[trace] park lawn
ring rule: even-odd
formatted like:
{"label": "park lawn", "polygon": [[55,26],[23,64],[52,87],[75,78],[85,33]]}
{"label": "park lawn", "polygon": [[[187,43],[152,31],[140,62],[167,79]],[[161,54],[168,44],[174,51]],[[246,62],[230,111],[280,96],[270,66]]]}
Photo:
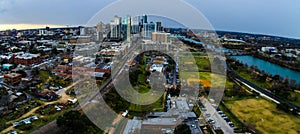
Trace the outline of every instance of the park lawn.
{"label": "park lawn", "polygon": [[[31,128],[31,129],[23,131],[19,129],[21,128],[17,127],[19,128],[14,128],[14,130],[16,130],[18,132],[22,131],[22,133],[27,134],[28,132],[28,134],[38,129],[38,128],[43,126],[51,122],[56,119],[60,116],[64,114],[64,113],[73,109],[73,107],[69,107],[71,108],[68,108],[56,113],[48,115],[41,115],[36,113],[33,115],[37,115],[39,119],[35,121],[34,121],[30,124]],[[31,117],[30,115],[29,117]]]}
{"label": "park lawn", "polygon": [[[223,75],[216,74],[209,72],[180,72],[180,75],[182,79],[183,80],[187,82],[187,80],[192,78],[197,79],[205,80],[210,82],[213,85],[211,86],[218,87],[225,87],[226,85],[226,76],[221,76]],[[229,86],[232,84],[228,83],[228,87]]]}
{"label": "park lawn", "polygon": [[291,101],[292,103],[297,105],[300,106],[300,93],[298,92],[294,92],[290,91],[289,93],[292,95],[296,96],[298,99],[295,101]]}
{"label": "park lawn", "polygon": [[[179,62],[184,66],[181,66],[180,71],[184,71],[191,70],[191,66],[193,71],[199,70],[200,71],[209,71],[210,69],[210,62],[208,58],[206,57],[208,56],[202,57],[198,57],[188,56],[186,57],[180,57],[180,58]],[[189,63],[189,65],[185,64],[188,63]],[[198,68],[195,68],[196,67]]]}
{"label": "park lawn", "polygon": [[257,98],[253,98],[251,99],[247,99],[235,101],[229,101],[225,102],[225,105],[241,120],[245,120],[246,122],[250,122],[254,124],[255,124],[255,128],[259,131],[263,133],[277,133],[296,134],[300,129],[300,118],[297,117],[283,112],[276,109],[276,104],[270,102],[266,100],[260,98],[256,99]]}
{"label": "park lawn", "polygon": [[164,111],[163,106],[163,96],[160,97],[162,98],[160,98],[155,102],[148,105],[137,105],[133,103],[132,102],[129,108],[129,114],[138,114],[135,116],[139,116],[143,110],[144,111],[148,112],[155,111],[160,112]]}
{"label": "park lawn", "polygon": [[205,58],[199,58],[197,57],[195,58],[196,62],[197,65],[199,70],[210,70],[210,63],[209,59]]}
{"label": "park lawn", "polygon": [[207,56],[207,53],[201,52],[197,52],[199,53],[195,52],[191,54],[195,57],[200,56]]}
{"label": "park lawn", "polygon": [[243,127],[243,125],[240,119],[237,117],[224,106],[224,103],[223,103],[219,105],[220,110],[222,110],[230,120],[234,123],[235,127],[239,128],[235,131],[240,132],[241,132]]}
{"label": "park lawn", "polygon": [[227,78],[225,88],[228,89],[232,89],[234,84],[231,80],[230,82]]}
{"label": "park lawn", "polygon": [[262,88],[269,89],[267,88],[271,88],[272,85],[271,82],[263,82],[253,79],[251,79],[251,75],[250,77],[249,73],[242,71],[237,72],[238,74],[247,80],[257,85]]}
{"label": "park lawn", "polygon": [[49,79],[50,73],[46,71],[43,70],[39,70],[39,75],[42,81],[45,82]]}

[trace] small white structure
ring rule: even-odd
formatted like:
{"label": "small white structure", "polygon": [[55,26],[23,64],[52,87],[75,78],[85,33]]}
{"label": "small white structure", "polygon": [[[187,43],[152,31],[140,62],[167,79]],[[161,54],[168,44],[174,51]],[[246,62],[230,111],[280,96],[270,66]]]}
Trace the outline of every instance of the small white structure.
{"label": "small white structure", "polygon": [[122,116],[125,117],[127,116],[128,112],[128,110],[126,110],[123,114],[122,112]]}
{"label": "small white structure", "polygon": [[161,64],[153,64],[150,68],[149,70],[152,71],[156,71],[161,73],[163,70],[163,65]]}
{"label": "small white structure", "polygon": [[68,101],[73,103],[74,105],[77,101],[77,99],[75,98],[73,99],[68,99]]}

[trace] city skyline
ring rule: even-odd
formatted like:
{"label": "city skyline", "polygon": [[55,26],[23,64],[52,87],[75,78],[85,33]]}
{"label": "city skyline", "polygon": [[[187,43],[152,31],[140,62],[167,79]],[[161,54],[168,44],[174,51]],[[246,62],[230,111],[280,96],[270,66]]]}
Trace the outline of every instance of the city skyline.
{"label": "city skyline", "polygon": [[[297,26],[300,20],[296,17],[298,8],[295,0],[272,2],[268,0],[257,2],[259,1],[240,1],[234,0],[226,1],[214,0],[214,2],[190,0],[186,0],[187,3],[194,6],[204,15],[216,30],[224,30],[262,34],[280,36],[294,38],[300,38],[300,30]],[[87,2],[71,1],[45,1],[41,2],[34,0],[23,1],[7,0],[1,0],[0,4],[3,5],[0,9],[0,17],[5,19],[0,20],[1,28],[0,30],[11,29],[11,27],[7,28],[4,25],[15,26],[23,24],[26,24],[28,28],[38,24],[46,26],[57,25],[57,26],[76,25],[84,25],[96,13],[101,9],[113,3],[116,3],[115,0],[107,0],[103,1],[91,0]],[[48,10],[52,7],[55,7],[55,9]],[[134,0],[129,0],[130,2],[134,2]],[[21,27],[16,29],[22,29]]]}

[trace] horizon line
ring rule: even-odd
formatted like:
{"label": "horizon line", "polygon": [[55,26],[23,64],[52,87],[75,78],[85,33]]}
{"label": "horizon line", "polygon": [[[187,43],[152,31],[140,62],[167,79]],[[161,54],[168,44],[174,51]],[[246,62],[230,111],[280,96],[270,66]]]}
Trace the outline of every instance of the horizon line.
{"label": "horizon line", "polygon": [[[13,30],[13,29],[20,30],[26,30],[43,29],[47,27],[47,26],[51,28],[62,28],[73,27],[86,26],[83,24],[77,24],[71,25],[65,24],[67,25],[53,24],[38,24],[22,23],[18,23],[16,24],[1,24],[0,27],[0,31]],[[300,40],[300,37],[296,37],[284,35],[273,34],[267,33],[254,32],[246,31],[233,30],[223,29],[216,29],[213,31],[218,32],[233,32],[247,34],[257,35],[268,36],[279,37],[284,38],[295,39]],[[182,28],[191,29],[195,29],[197,28],[189,28],[183,27]],[[196,29],[198,30],[204,30],[206,29]],[[173,28],[171,27],[165,27],[168,28]],[[180,28],[178,27],[173,27],[176,28]]]}

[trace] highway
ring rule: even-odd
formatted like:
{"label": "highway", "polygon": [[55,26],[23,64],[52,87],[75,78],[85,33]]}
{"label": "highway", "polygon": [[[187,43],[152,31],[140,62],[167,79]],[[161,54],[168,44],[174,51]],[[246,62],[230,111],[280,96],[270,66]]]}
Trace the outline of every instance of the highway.
{"label": "highway", "polygon": [[296,105],[286,101],[287,100],[282,99],[279,97],[264,89],[254,84],[238,75],[234,73],[232,72],[234,71],[228,70],[231,72],[230,75],[232,78],[241,84],[246,86],[252,90],[256,91],[257,92],[262,96],[269,99],[278,104],[285,103],[287,103],[289,107],[293,109],[298,109],[299,111],[300,107]]}

